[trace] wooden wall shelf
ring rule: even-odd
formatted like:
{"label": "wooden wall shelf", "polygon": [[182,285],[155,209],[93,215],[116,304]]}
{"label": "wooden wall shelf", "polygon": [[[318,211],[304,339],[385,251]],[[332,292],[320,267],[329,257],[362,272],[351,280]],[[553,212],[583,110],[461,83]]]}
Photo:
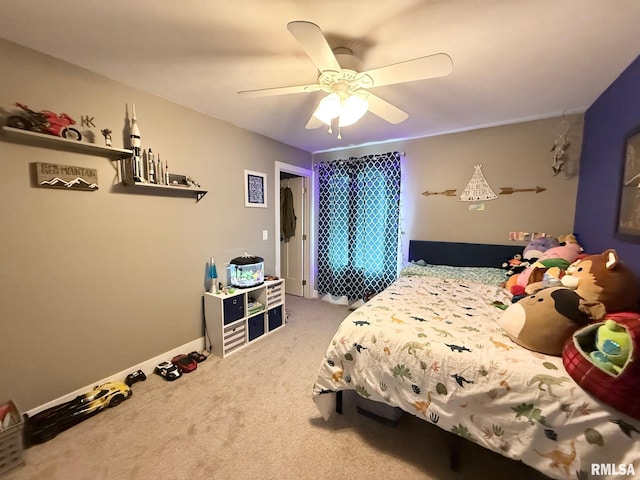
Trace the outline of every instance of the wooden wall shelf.
{"label": "wooden wall shelf", "polygon": [[[6,126],[2,126],[2,132],[4,137],[26,144],[40,147],[57,149],[67,151],[72,151],[89,154],[105,156],[113,160],[123,160],[131,157],[133,153],[130,149],[121,149],[78,141]],[[197,203],[206,195],[207,191],[199,188],[195,188],[184,186],[162,185],[130,181],[124,181],[123,185],[129,188],[134,188],[142,192],[152,192],[160,194],[187,196],[195,196]]]}
{"label": "wooden wall shelf", "polygon": [[163,185],[146,183],[131,181],[124,181],[123,185],[141,190],[145,190],[149,191],[152,190],[162,194],[163,193],[170,195],[177,194],[175,195],[196,196],[196,204],[209,192],[206,190],[184,186]]}
{"label": "wooden wall shelf", "polygon": [[127,158],[132,155],[132,151],[127,149],[121,149],[79,141],[15,128],[3,126],[2,130],[5,137],[24,143],[36,146],[48,148],[55,148],[68,151],[72,151],[103,156],[116,159]]}

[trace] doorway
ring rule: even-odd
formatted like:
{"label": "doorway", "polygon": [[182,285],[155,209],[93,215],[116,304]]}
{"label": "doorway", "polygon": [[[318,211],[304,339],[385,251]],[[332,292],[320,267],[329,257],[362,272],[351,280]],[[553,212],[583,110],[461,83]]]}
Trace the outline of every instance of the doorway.
{"label": "doorway", "polygon": [[[275,190],[276,204],[276,219],[275,226],[278,237],[276,244],[276,274],[285,280],[285,293],[305,297],[312,297],[311,276],[314,267],[310,253],[312,248],[311,223],[312,210],[311,197],[312,171],[284,163],[276,162],[276,173],[275,177],[277,182]],[[284,199],[288,208],[283,212],[281,209]],[[296,222],[290,222],[292,215]]]}

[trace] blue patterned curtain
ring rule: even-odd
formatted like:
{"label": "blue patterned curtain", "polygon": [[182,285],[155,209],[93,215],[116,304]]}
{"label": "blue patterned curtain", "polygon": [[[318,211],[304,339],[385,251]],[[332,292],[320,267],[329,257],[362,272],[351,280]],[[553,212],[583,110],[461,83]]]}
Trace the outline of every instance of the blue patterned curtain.
{"label": "blue patterned curtain", "polygon": [[319,197],[318,270],[318,293],[347,297],[351,299],[363,299],[367,294],[380,292],[397,278],[400,183],[401,175],[399,152],[381,154],[320,163],[318,167]]}

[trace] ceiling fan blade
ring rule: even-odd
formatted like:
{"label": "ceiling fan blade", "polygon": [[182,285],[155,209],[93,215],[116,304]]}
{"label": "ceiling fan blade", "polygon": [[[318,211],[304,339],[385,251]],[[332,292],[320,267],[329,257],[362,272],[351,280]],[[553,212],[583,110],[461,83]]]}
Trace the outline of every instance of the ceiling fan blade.
{"label": "ceiling fan blade", "polygon": [[368,91],[367,102],[368,100],[368,111],[393,124],[397,124],[407,119],[409,115],[399,108],[393,105]]}
{"label": "ceiling fan blade", "polygon": [[262,89],[239,91],[237,95],[242,95],[248,97],[260,97],[291,94],[315,92],[321,89],[320,85],[316,84],[312,84],[310,85],[303,85],[283,87],[279,87]]}
{"label": "ceiling fan blade", "polygon": [[370,70],[362,73],[369,75],[373,81],[373,87],[409,82],[413,81],[446,76],[450,74],[454,65],[448,54],[440,53],[405,61]]}
{"label": "ceiling fan blade", "polygon": [[321,29],[316,24],[305,21],[295,21],[288,23],[287,28],[301,45],[319,71],[323,72],[328,70],[333,71],[340,72],[341,68]]}

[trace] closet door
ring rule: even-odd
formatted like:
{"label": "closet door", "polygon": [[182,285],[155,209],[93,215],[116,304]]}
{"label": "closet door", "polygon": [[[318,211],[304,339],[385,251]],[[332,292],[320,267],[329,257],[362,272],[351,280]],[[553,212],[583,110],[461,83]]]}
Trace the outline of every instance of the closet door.
{"label": "closet door", "polygon": [[295,234],[286,241],[281,240],[281,277],[285,279],[285,293],[303,297],[304,261],[303,263],[304,241],[303,237],[304,189],[304,177],[295,177],[281,181],[281,187],[289,187],[293,195],[293,208],[296,219]]}

